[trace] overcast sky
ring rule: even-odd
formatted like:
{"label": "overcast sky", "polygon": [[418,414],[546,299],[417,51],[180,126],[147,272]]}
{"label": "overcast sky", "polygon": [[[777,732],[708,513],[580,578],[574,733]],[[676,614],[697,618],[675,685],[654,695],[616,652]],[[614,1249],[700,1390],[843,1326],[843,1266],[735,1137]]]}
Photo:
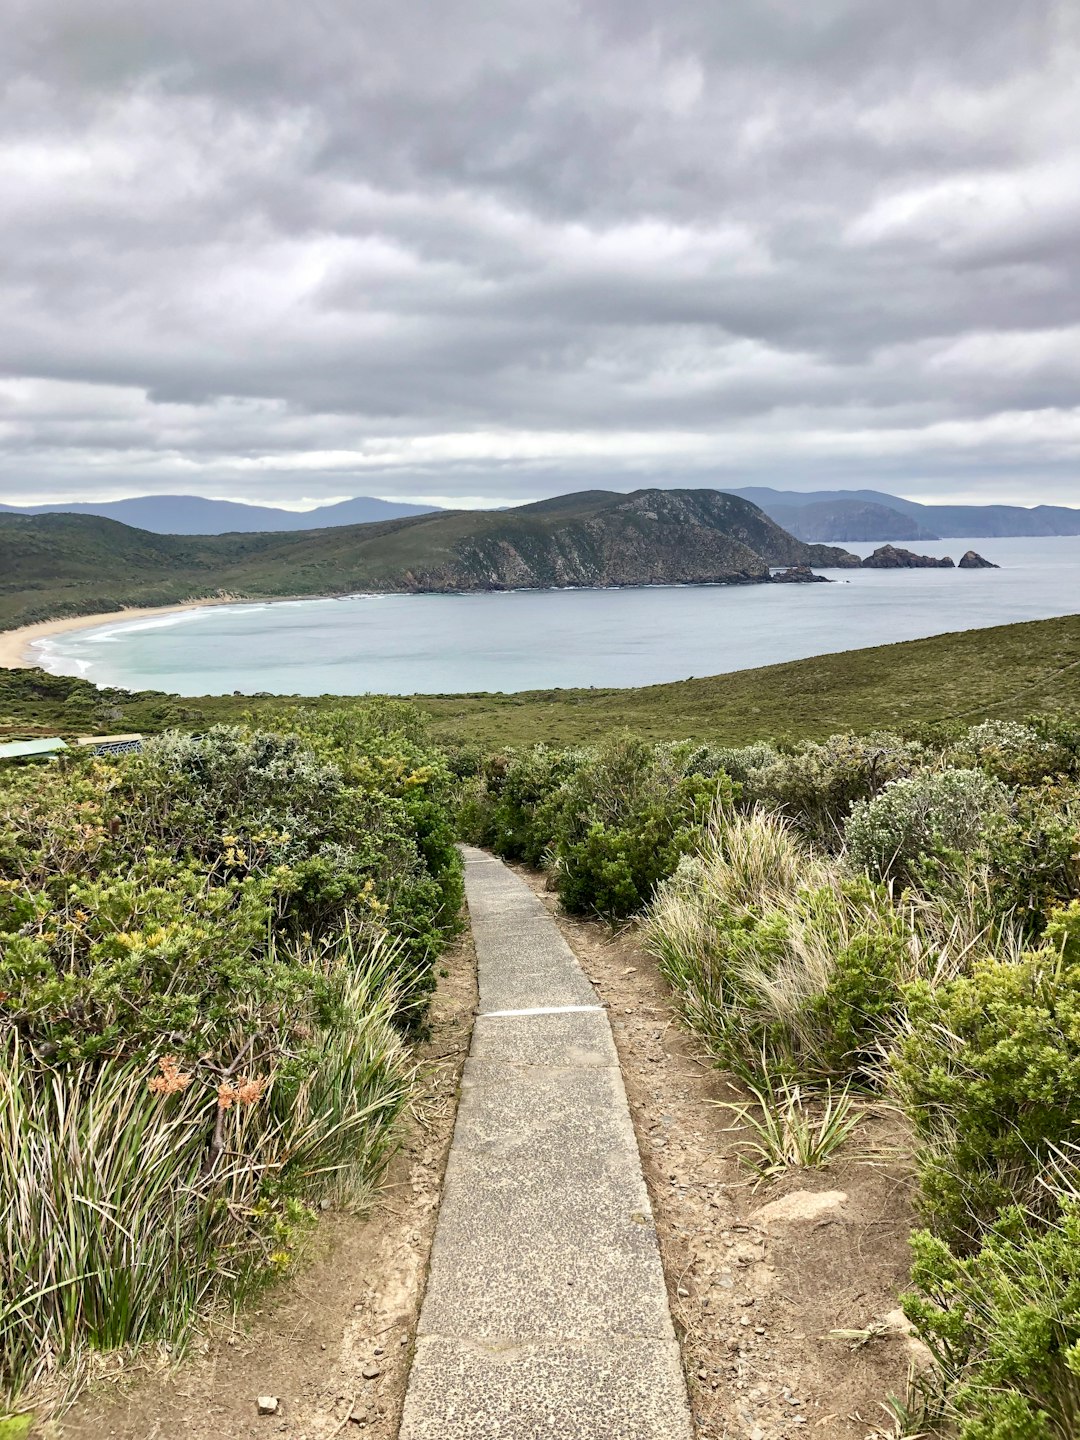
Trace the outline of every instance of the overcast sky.
{"label": "overcast sky", "polygon": [[1080,2],[1072,0],[336,0],[5,0],[0,76],[0,498],[12,503],[174,491],[298,505],[363,493],[452,504],[506,503],[588,486],[771,484],[794,489],[865,485],[917,498],[1080,502]]}

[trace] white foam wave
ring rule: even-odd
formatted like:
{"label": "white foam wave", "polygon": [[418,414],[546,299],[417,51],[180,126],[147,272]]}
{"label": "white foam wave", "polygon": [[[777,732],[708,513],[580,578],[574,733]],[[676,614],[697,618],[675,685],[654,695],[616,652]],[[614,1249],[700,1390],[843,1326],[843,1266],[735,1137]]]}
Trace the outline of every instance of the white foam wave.
{"label": "white foam wave", "polygon": [[67,653],[63,649],[54,639],[44,638],[31,643],[30,648],[36,651],[42,668],[51,674],[74,674],[82,678],[87,678],[93,662]]}

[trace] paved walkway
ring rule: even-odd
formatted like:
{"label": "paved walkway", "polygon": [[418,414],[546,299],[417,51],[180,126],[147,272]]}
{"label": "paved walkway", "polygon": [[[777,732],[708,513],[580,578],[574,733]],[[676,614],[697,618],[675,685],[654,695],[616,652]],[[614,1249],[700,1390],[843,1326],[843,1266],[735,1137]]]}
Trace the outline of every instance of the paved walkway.
{"label": "paved walkway", "polygon": [[480,1010],[466,1067],[400,1434],[404,1440],[689,1440],[691,1430],[686,1392],[648,1199],[608,1019],[579,965],[544,906],[510,870],[481,851],[466,848],[466,888],[479,965]]}

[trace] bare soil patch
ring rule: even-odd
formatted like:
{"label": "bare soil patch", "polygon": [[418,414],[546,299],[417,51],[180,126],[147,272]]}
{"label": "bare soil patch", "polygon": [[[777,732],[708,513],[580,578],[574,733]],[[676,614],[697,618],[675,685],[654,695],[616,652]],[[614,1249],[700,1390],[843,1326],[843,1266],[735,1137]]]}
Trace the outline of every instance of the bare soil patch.
{"label": "bare soil patch", "polygon": [[[562,916],[541,875],[517,868],[556,915],[560,927],[608,1008],[657,1225],[676,1329],[680,1336],[698,1440],[787,1440],[800,1435],[852,1440],[894,1433],[882,1403],[889,1394],[904,1395],[913,1346],[898,1325],[897,1306],[908,1277],[912,1179],[899,1122],[877,1110],[868,1113],[844,1151],[822,1171],[793,1171],[769,1185],[757,1185],[738,1157],[749,1135],[733,1126],[734,1116],[715,1102],[741,1102],[749,1098],[710,1062],[674,1010],[667,986],[628,930],[615,935],[606,925]],[[839,1330],[865,1332],[866,1340],[836,1338]]]}
{"label": "bare soil patch", "polygon": [[[469,1045],[477,997],[473,945],[467,936],[442,959],[448,975],[440,980],[431,1009],[431,1037],[418,1051],[424,1067],[421,1091],[411,1113],[402,1147],[392,1160],[379,1195],[367,1216],[328,1212],[322,1219],[295,1276],[269,1293],[257,1308],[212,1331],[179,1366],[164,1356],[104,1374],[62,1422],[63,1440],[234,1440],[330,1440],[341,1435],[391,1440],[397,1433],[442,1182],[454,1121],[459,1078]],[[259,1415],[258,1397],[273,1396],[280,1402],[276,1414]]]}

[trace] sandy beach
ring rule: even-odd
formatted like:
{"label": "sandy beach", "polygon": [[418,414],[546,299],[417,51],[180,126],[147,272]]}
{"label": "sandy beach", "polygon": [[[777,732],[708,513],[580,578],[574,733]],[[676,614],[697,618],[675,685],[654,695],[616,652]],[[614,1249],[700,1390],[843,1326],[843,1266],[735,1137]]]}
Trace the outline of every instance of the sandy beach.
{"label": "sandy beach", "polygon": [[39,662],[33,646],[36,641],[60,634],[82,629],[96,628],[110,623],[233,603],[226,599],[215,597],[159,607],[133,607],[111,612],[90,615],[72,616],[35,623],[0,633],[0,669],[35,668]]}

